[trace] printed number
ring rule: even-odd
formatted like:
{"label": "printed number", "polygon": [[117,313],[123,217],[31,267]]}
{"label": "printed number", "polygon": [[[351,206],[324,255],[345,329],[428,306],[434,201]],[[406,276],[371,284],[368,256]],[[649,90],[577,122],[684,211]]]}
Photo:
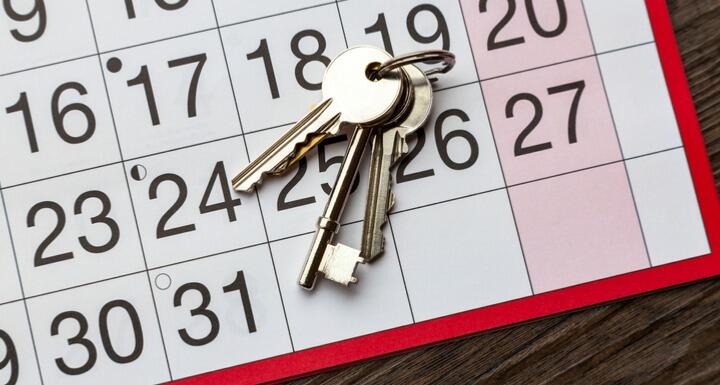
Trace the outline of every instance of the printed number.
{"label": "printed number", "polygon": [[[241,199],[232,199],[231,192],[223,161],[219,161],[215,165],[204,193],[199,206],[200,215],[217,211],[226,210],[229,222],[235,222],[237,218],[235,211],[235,207],[241,205]],[[173,215],[175,215],[184,204],[187,198],[188,192],[188,188],[183,178],[176,174],[168,173],[157,177],[150,183],[149,192],[149,199],[153,200],[158,198],[158,191],[161,184],[168,182],[175,184],[178,190],[178,195],[175,201],[167,211],[163,214],[158,222],[156,229],[156,238],[159,239],[197,230],[195,224],[188,224],[171,228],[167,228],[168,223]],[[209,203],[210,197],[215,187],[219,182],[223,198],[221,202],[213,203]]]}
{"label": "printed number", "polygon": [[[88,252],[97,254],[106,252],[114,247],[119,240],[120,232],[117,222],[108,216],[111,210],[111,201],[105,193],[95,190],[82,193],[76,200],[74,204],[74,215],[80,215],[83,210],[84,203],[90,199],[97,199],[101,204],[102,208],[100,213],[90,219],[91,224],[101,223],[110,229],[110,239],[105,243],[101,245],[95,245],[85,236],[80,236],[78,240],[82,248]],[[49,210],[53,212],[57,218],[56,225],[49,235],[40,243],[34,254],[34,266],[37,267],[68,260],[74,258],[74,253],[71,251],[51,256],[44,256],[45,251],[50,245],[62,232],[66,223],[66,217],[64,209],[57,203],[52,201],[46,201],[35,204],[29,211],[27,217],[27,227],[32,229],[36,224],[36,217],[41,210]]]}
{"label": "printed number", "polygon": [[[288,201],[288,196],[303,178],[307,171],[307,160],[303,157],[298,163],[297,170],[295,174],[281,191],[277,200],[277,210],[282,211],[298,207],[316,203],[316,198],[312,196],[302,198]],[[334,164],[341,164],[344,158],[342,155],[327,158],[326,151],[326,146],[347,141],[347,135],[340,135],[338,136],[329,138],[320,143],[318,147],[319,172],[324,173]],[[333,188],[327,183],[322,183],[321,187],[325,193],[329,195]],[[355,179],[351,188],[351,194],[355,191],[359,185],[359,173]]]}
{"label": "printed number", "polygon": [[[299,85],[307,90],[321,90],[321,83],[314,83],[307,80],[304,73],[305,67],[312,62],[319,62],[327,67],[332,59],[324,55],[327,45],[326,39],[321,32],[312,29],[308,29],[299,32],[292,37],[291,41],[290,48],[295,57],[299,59],[294,71],[296,79]],[[280,97],[279,89],[267,41],[264,37],[260,42],[258,49],[246,55],[248,60],[262,59],[266,73],[272,98],[276,99]],[[308,53],[303,52],[300,48],[300,42],[306,38],[311,38],[315,40],[317,47],[315,51]]]}
{"label": "printed number", "polygon": [[7,15],[13,20],[19,22],[25,22],[37,17],[37,26],[35,31],[29,34],[24,34],[17,29],[10,30],[11,35],[20,42],[31,42],[40,38],[43,34],[47,26],[47,14],[44,0],[34,0],[32,9],[25,13],[19,13],[13,8],[11,0],[3,0],[3,6]]}
{"label": "printed number", "polygon": [[[187,97],[187,114],[188,118],[197,117],[196,99],[198,86],[201,74],[208,57],[205,53],[183,58],[168,61],[168,67],[172,68],[189,65],[195,65],[189,85]],[[144,91],[152,123],[155,127],[160,124],[160,119],[154,92],[151,79],[147,65],[143,65],[140,70],[139,74],[134,78],[127,81],[128,87],[142,85]]]}
{"label": "printed number", "polygon": [[[122,300],[114,300],[104,305],[101,309],[99,315],[99,328],[103,349],[111,360],[119,364],[125,364],[135,361],[142,353],[144,345],[143,331],[137,311],[129,302]],[[68,346],[81,345],[87,352],[87,359],[85,363],[76,367],[69,366],[63,358],[56,358],[55,362],[60,371],[68,375],[79,375],[87,372],[92,369],[97,361],[98,356],[97,349],[94,343],[86,337],[89,327],[87,318],[82,313],[75,311],[66,311],[56,316],[53,320],[51,326],[51,336],[59,335],[60,325],[67,320],[74,320],[77,324],[77,334],[67,340]],[[108,323],[109,313],[115,309],[124,310],[130,320],[134,342],[133,350],[127,355],[123,356],[116,351],[111,341]]]}
{"label": "printed number", "polygon": [[[69,104],[61,109],[59,105],[60,99],[65,92],[71,90],[76,92],[80,95],[87,95],[87,90],[82,84],[75,82],[68,82],[59,86],[53,93],[51,103],[51,114],[54,126],[57,133],[60,138],[67,143],[72,144],[78,144],[88,141],[93,135],[96,128],[96,119],[91,109],[86,105],[78,102]],[[31,153],[35,153],[39,151],[38,144],[31,112],[26,92],[21,92],[19,99],[15,104],[6,108],[8,114],[17,112],[21,112],[23,117]],[[65,125],[65,117],[71,112],[80,112],[85,118],[87,125],[82,133],[78,135],[71,135]],[[71,131],[78,132],[74,127]]]}
{"label": "printed number", "polygon": [[[522,93],[514,96],[507,102],[505,112],[507,119],[514,118],[514,110],[516,105],[522,101],[526,101],[532,104],[534,111],[534,115],[531,121],[521,132],[516,139],[514,147],[514,153],[516,157],[550,149],[553,147],[551,142],[545,142],[528,146],[524,146],[524,142],[541,121],[543,116],[543,107],[542,103],[538,97],[529,93]],[[586,85],[584,81],[580,81],[548,88],[548,95],[553,95],[566,92],[574,92],[573,100],[570,109],[568,119],[568,142],[571,144],[577,143],[577,115],[581,98]]]}
{"label": "printed number", "polygon": [[[178,333],[183,342],[191,346],[202,346],[211,343],[218,336],[220,329],[220,324],[218,316],[213,311],[208,309],[211,301],[211,295],[209,289],[201,283],[197,282],[191,282],[180,286],[174,294],[173,303],[175,307],[181,307],[184,295],[190,291],[194,291],[200,294],[201,298],[201,303],[195,308],[190,310],[191,317],[200,316],[205,317],[210,323],[210,330],[206,335],[200,338],[192,337],[185,328],[178,330]],[[257,330],[247,287],[243,271],[238,271],[235,280],[223,288],[223,293],[239,292],[241,299],[249,333],[255,333]]]}
{"label": "printed number", "polygon": [[[453,170],[464,170],[470,168],[477,162],[479,155],[479,147],[476,139],[470,132],[462,129],[452,130],[445,134],[443,130],[446,121],[452,117],[459,119],[463,122],[470,122],[469,116],[463,110],[457,109],[451,109],[442,112],[435,121],[434,128],[434,134],[436,146],[441,159],[446,166]],[[411,173],[407,173],[407,168],[420,152],[425,144],[425,135],[422,129],[416,132],[417,138],[415,146],[411,148],[408,154],[399,162],[396,179],[398,184],[428,177],[435,175],[434,169],[430,169],[418,172]],[[456,161],[450,156],[448,148],[451,141],[456,138],[464,140],[469,147],[470,153],[467,159],[462,161]]]}
{"label": "printed number", "polygon": [[[173,3],[163,0],[155,0],[155,2],[158,6],[164,10],[170,11],[179,9],[185,6],[188,2],[188,0],[178,0],[177,2]],[[135,8],[133,0],[124,0],[127,13],[128,19],[132,19],[136,18]]]}
{"label": "printed number", "polygon": [[[533,0],[525,0],[526,7],[530,24],[535,33],[544,38],[553,38],[562,34],[567,29],[568,18],[566,6],[564,0],[556,0],[558,12],[558,25],[553,29],[546,29],[540,25]],[[491,31],[488,38],[488,51],[505,48],[525,43],[525,38],[521,36],[502,40],[498,40],[502,31],[510,22],[513,18],[517,9],[516,0],[507,0],[508,5],[508,9],[505,15]],[[479,0],[479,10],[481,14],[487,12],[488,0]]]}
{"label": "printed number", "polygon": [[[421,4],[411,9],[408,14],[406,20],[406,27],[412,39],[419,43],[426,44],[434,43],[440,39],[442,43],[442,49],[446,50],[450,50],[450,36],[447,23],[440,9],[430,4]],[[379,13],[377,19],[374,24],[364,29],[366,34],[376,33],[380,33],[385,50],[394,56],[394,53],[384,13]],[[434,32],[428,35],[423,35],[418,31],[417,20],[417,16],[424,12],[430,13],[435,19],[437,27]]]}
{"label": "printed number", "polygon": [[0,341],[2,341],[4,346],[5,355],[0,362],[0,372],[9,367],[10,371],[7,382],[3,385],[16,385],[19,377],[19,362],[15,346],[10,336],[4,331],[0,329]]}

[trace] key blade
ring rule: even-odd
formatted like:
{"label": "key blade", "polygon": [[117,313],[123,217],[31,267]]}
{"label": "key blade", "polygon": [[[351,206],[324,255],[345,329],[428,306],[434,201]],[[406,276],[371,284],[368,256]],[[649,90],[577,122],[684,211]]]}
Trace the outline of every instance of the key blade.
{"label": "key blade", "polygon": [[384,131],[373,138],[370,178],[363,230],[362,245],[361,249],[363,258],[370,263],[383,253],[385,240],[383,232],[383,228],[388,219],[388,213],[395,203],[395,196],[392,191],[392,176],[391,171],[394,166],[408,151],[406,137],[423,126],[430,113],[432,102],[432,87],[424,73],[414,66],[405,66],[413,91],[412,96],[413,100],[411,108],[403,118],[390,127],[385,127]]}
{"label": "key blade", "polygon": [[332,99],[327,99],[311,110],[305,117],[294,125],[258,157],[249,164],[232,179],[233,188],[237,191],[249,192],[267,176],[282,175],[309,151],[320,142],[326,138],[338,133],[341,114],[333,105]]}
{"label": "key blade", "polygon": [[363,225],[363,231],[361,251],[365,261],[372,261],[383,253],[385,241],[383,231],[384,225],[387,221],[387,214],[394,203],[394,195],[391,190],[392,180],[391,169],[395,161],[394,150],[396,129],[383,132],[379,132],[373,136],[371,166],[369,178],[369,187],[365,215]]}

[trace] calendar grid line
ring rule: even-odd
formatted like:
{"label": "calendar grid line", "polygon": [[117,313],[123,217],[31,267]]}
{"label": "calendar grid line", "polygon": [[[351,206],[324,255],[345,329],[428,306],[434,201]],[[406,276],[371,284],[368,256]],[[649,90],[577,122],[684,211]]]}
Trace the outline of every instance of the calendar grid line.
{"label": "calendar grid line", "polygon": [[536,70],[548,68],[583,60],[591,58],[596,58],[603,55],[619,52],[636,48],[656,43],[652,40],[645,42],[631,45],[598,53],[576,57],[569,59],[535,67],[529,68],[505,74],[490,77],[480,80],[481,83],[498,79],[517,75],[534,71]]}
{"label": "calendar grid line", "polygon": [[244,24],[256,21],[272,18],[289,14],[296,13],[312,9],[319,8],[335,4],[335,0],[334,0],[323,3],[299,8],[292,9],[287,11],[280,12],[259,17],[230,23],[221,25],[218,27],[221,29],[237,25]]}
{"label": "calendar grid line", "polygon": [[145,268],[140,270],[134,271],[129,273],[125,273],[115,276],[108,277],[84,283],[61,288],[28,296],[27,299],[32,299],[44,297],[56,294],[70,291],[107,282],[118,280],[132,276],[141,274],[146,272]]}
{"label": "calendar grid line", "polygon": [[[270,241],[259,193],[256,188],[254,192],[262,224],[273,270],[275,277],[276,285],[282,308],[287,332],[292,351],[294,352],[295,348],[290,327],[284,300],[278,277],[274,254],[270,245]],[[215,5],[214,0],[210,0],[214,17],[216,22],[218,35],[222,50],[232,94],[237,117],[240,130],[243,137],[243,142],[248,162],[251,161],[249,150],[245,136],[244,127],[238,105],[237,98],[233,82],[224,42]]]}
{"label": "calendar grid line", "polygon": [[92,53],[94,54],[89,54],[70,58],[45,64],[30,67],[12,71],[5,73],[0,73],[0,78],[15,75],[40,69],[59,65],[75,61],[84,60],[82,59],[92,58],[98,54]]}
{"label": "calendar grid line", "polygon": [[[679,149],[684,149],[683,145],[666,148],[643,154],[597,164],[582,168],[546,176],[512,184],[506,186],[484,190],[476,193],[464,195],[459,197],[423,205],[398,211],[394,211],[390,214],[409,211],[434,205],[493,192],[507,188],[511,188],[572,174],[583,171],[586,171],[610,165],[651,156]],[[106,167],[122,164],[122,161],[117,161],[90,168],[56,175],[36,180],[0,188],[2,190],[7,190],[27,185],[41,182],[66,176],[94,170]],[[199,146],[200,145],[191,145],[158,153],[148,155],[129,159],[126,162],[148,158],[163,154],[169,152],[177,151]],[[275,239],[271,239],[270,242],[274,242],[281,240],[303,235],[307,233],[301,233],[296,235]],[[236,135],[230,137],[214,140],[209,143],[233,139],[241,135]],[[258,131],[246,134],[251,135]],[[349,224],[355,222],[347,222]]]}
{"label": "calendar grid line", "polygon": [[[595,56],[595,62],[596,68],[599,74],[605,100],[607,104],[615,135],[618,147],[620,150],[621,156],[624,160],[625,154],[617,126],[616,120],[607,90],[605,79],[597,52],[592,30],[589,21],[585,5],[585,0],[581,0],[580,3],[583,13],[590,38],[590,40]],[[647,261],[650,267],[654,267],[651,257],[645,233],[645,229],[643,225],[633,187],[633,183],[628,169],[627,162],[623,161],[623,167],[629,188],[635,214],[639,226]]]}
{"label": "calendar grid line", "polygon": [[19,298],[17,299],[11,300],[3,302],[0,302],[0,306],[2,306],[19,302],[23,301],[23,298]]}
{"label": "calendar grid line", "polygon": [[25,313],[28,328],[33,346],[33,351],[41,385],[44,385],[44,381],[37,351],[37,346],[27,303],[27,298],[25,294],[25,290],[21,273],[20,272],[20,265],[18,260],[17,253],[10,223],[7,207],[5,203],[5,198],[1,188],[0,190],[0,202],[4,215],[12,252],[17,274],[19,286],[22,298],[16,301],[22,301]]}
{"label": "calendar grid line", "polygon": [[210,27],[180,34],[143,42],[117,48],[110,49],[102,51],[98,50],[98,55],[104,55],[118,52],[131,49],[155,44],[190,36],[197,35],[215,30],[215,27]]}
{"label": "calendar grid line", "polygon": [[[506,193],[518,241],[528,282],[530,288],[531,294],[535,295],[535,291],[530,273],[520,232],[512,202],[509,190],[507,187],[507,180],[500,156],[500,153],[492,126],[484,89],[481,81],[478,81],[478,85],[480,89],[482,97],[482,100],[490,132],[495,150],[498,163]],[[481,78],[477,66],[474,50],[471,43],[470,46],[470,55],[473,60],[473,64],[478,80]],[[467,39],[471,42],[470,34],[467,27],[467,23],[463,23]],[[463,20],[466,20],[462,7],[461,0],[457,1]]]}
{"label": "calendar grid line", "polygon": [[660,150],[645,154],[603,163],[575,170],[565,172],[531,180],[520,182],[502,187],[484,190],[480,192],[465,195],[436,202],[426,204],[406,209],[395,211],[389,213],[390,216],[401,213],[409,212],[420,209],[446,203],[474,197],[491,193],[506,189],[508,190],[513,188],[538,182],[574,174],[604,167],[632,160],[639,159],[667,152],[683,149],[685,148],[682,146],[676,146],[666,149]]}
{"label": "calendar grid line", "polygon": [[120,156],[127,195],[130,203],[132,213],[139,245],[145,269],[145,273],[147,280],[149,293],[152,300],[155,317],[160,337],[168,373],[171,380],[173,379],[172,370],[170,365],[164,336],[159,316],[155,295],[152,289],[152,283],[148,269],[148,263],[137,217],[134,201],[132,196],[125,163],[123,159],[122,147],[120,141],[115,118],[114,111],[107,84],[106,76],[104,71],[92,15],[89,4],[89,0],[85,0],[85,4],[87,9],[93,39],[97,53],[98,64],[102,79],[111,120]]}
{"label": "calendar grid line", "polygon": [[409,294],[409,290],[408,290],[404,272],[396,239],[389,213],[387,217],[387,222],[393,242],[393,245],[396,253],[396,257],[398,261],[399,269],[404,287],[408,305],[413,325],[416,321],[413,309],[411,300]]}
{"label": "calendar grid line", "polygon": [[346,46],[344,47],[349,48],[349,46],[345,29],[344,25],[343,20],[339,6],[339,4],[337,0],[334,1],[337,11],[338,16],[340,23],[344,41]]}

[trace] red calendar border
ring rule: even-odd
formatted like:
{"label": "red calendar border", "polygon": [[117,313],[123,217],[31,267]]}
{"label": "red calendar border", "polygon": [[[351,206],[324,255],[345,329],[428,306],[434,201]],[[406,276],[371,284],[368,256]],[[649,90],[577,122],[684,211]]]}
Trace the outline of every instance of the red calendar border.
{"label": "red calendar border", "polygon": [[646,0],[648,10],[671,99],[674,107],[709,241],[711,254],[691,259],[516,300],[330,344],[175,381],[174,385],[194,385],[209,384],[220,385],[273,382],[324,370],[447,340],[511,325],[547,316],[579,309],[664,288],[720,275],[720,203],[698,120],[671,22],[667,5],[664,0]]}

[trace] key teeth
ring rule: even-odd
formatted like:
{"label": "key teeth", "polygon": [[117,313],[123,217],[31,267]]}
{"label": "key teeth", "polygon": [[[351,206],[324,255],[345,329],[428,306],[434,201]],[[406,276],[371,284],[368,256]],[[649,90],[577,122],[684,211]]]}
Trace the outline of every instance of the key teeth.
{"label": "key teeth", "polygon": [[348,287],[350,283],[357,283],[358,279],[354,275],[356,268],[359,263],[365,263],[360,251],[348,246],[342,244],[328,245],[319,270],[323,273],[325,278]]}
{"label": "key teeth", "polygon": [[[326,138],[334,134],[333,128],[340,119],[340,114],[336,114],[317,131],[310,131],[299,141],[295,142],[290,153],[285,156],[280,162],[268,169],[263,169],[262,165],[258,166],[258,158],[247,167],[259,167],[242,178],[238,176],[233,179],[233,187],[236,191],[243,192],[252,192],[259,185],[263,182],[266,177],[282,175],[288,171],[290,166],[294,164],[319,143]],[[247,169],[240,173],[242,174],[246,173]]]}

